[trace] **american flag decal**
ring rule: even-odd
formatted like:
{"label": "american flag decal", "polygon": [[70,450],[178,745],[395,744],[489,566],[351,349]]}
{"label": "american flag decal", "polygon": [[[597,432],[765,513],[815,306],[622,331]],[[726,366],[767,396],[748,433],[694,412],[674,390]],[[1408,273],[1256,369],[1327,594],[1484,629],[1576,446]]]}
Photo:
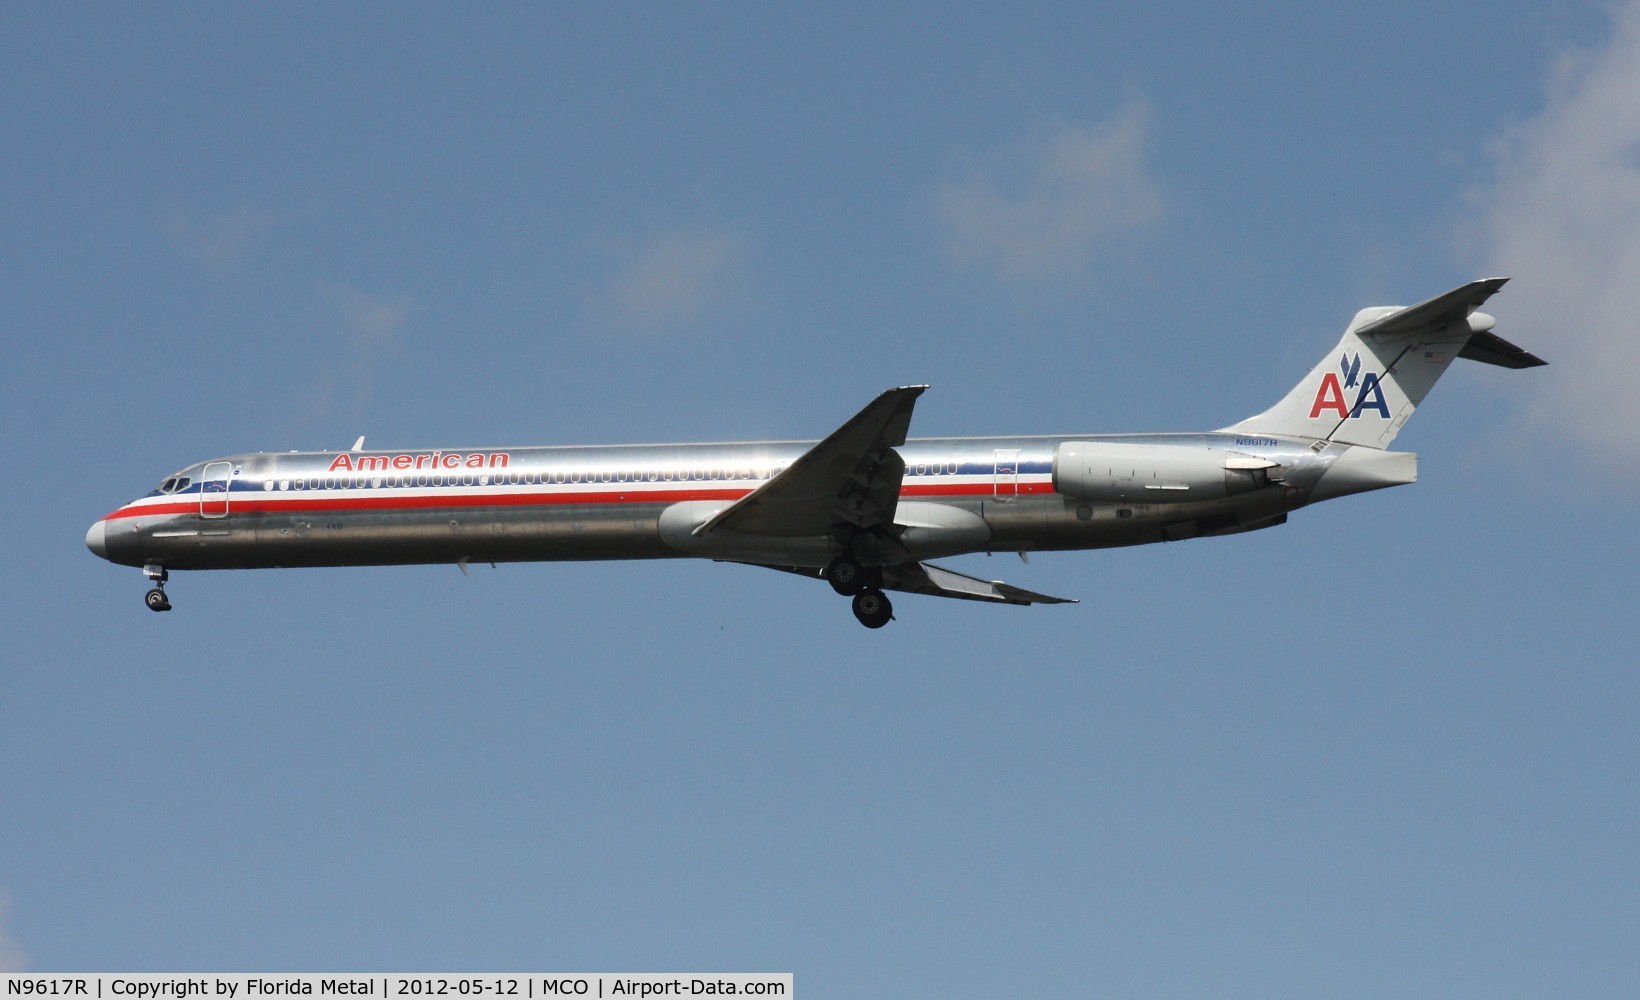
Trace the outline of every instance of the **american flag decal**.
{"label": "american flag decal", "polygon": [[1424,353],[1424,358],[1427,363],[1445,363],[1449,358],[1445,352],[1437,351],[1429,351]]}

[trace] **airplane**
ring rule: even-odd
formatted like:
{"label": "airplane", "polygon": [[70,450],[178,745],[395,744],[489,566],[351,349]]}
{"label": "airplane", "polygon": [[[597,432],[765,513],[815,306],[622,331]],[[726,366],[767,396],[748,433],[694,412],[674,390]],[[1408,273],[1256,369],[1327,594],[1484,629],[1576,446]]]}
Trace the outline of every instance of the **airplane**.
{"label": "airplane", "polygon": [[476,562],[697,557],[766,567],[827,581],[866,628],[882,628],[894,615],[886,590],[1016,606],[1075,602],[964,574],[927,561],[967,553],[1078,550],[1229,535],[1282,525],[1290,512],[1316,502],[1416,481],[1416,455],[1387,448],[1439,377],[1458,357],[1518,370],[1547,363],[1491,332],[1496,320],[1477,309],[1509,279],[1489,277],[1411,306],[1362,308],[1333,349],[1274,407],[1211,432],[913,439],[906,436],[923,384],[887,389],[823,440],[606,446],[366,450],[363,436],[347,451],[240,454],[192,464],[91,525],[85,543],[100,558],[141,569],[152,585],[144,599],[153,611],[171,610],[165,586],[171,570],[455,563],[464,573]]}

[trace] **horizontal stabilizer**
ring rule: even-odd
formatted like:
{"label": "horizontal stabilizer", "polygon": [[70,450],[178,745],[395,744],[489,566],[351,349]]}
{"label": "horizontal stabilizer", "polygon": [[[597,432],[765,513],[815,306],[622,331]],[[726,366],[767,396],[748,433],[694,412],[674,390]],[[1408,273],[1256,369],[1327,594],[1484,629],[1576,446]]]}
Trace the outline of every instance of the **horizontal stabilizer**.
{"label": "horizontal stabilizer", "polygon": [[1521,369],[1548,365],[1546,361],[1502,338],[1489,332],[1475,333],[1466,346],[1459,352],[1458,357],[1511,369]]}
{"label": "horizontal stabilizer", "polygon": [[[1402,336],[1438,332],[1456,324],[1465,325],[1470,315],[1507,282],[1509,278],[1497,277],[1474,281],[1416,305],[1399,309],[1356,328],[1354,332],[1359,336],[1374,335],[1381,337]],[[1470,333],[1466,328],[1453,339],[1460,339]]]}

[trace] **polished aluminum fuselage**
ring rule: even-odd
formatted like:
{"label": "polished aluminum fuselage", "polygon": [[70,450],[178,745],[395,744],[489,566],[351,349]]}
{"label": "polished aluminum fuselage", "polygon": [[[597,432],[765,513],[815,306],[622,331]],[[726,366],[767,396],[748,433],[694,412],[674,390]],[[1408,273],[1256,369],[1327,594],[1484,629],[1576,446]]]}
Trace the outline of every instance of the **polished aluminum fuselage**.
{"label": "polished aluminum fuselage", "polygon": [[[668,525],[668,511],[720,509],[747,495],[806,452],[813,442],[782,442],[243,454],[192,465],[166,480],[166,486],[114,511],[96,524],[87,542],[112,562],[170,570],[544,560],[635,559],[698,556],[785,565],[822,566],[840,549],[835,538],[793,539],[785,547],[707,550]],[[1318,494],[1315,487],[1347,447],[1293,440],[1210,433],[910,439],[896,450],[905,462],[898,520],[927,522],[914,556],[943,556],[968,551],[1028,551],[1097,548],[1232,533],[1279,523],[1286,512],[1325,495],[1359,492],[1342,481]],[[1227,459],[1262,461],[1280,469],[1280,479],[1252,478],[1244,492],[1200,499],[1135,491],[1100,499],[1064,495],[1055,488],[1055,450],[1067,442],[1161,446],[1199,456],[1204,468],[1224,468]],[[932,505],[960,510],[963,530],[942,531],[940,513]]]}

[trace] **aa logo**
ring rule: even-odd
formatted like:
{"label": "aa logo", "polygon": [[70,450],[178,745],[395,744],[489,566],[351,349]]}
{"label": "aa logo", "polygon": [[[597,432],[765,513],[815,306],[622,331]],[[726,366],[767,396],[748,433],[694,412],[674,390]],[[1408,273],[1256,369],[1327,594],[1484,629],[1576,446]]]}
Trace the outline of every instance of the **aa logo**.
{"label": "aa logo", "polygon": [[[1359,352],[1342,355],[1339,372],[1326,372],[1315,395],[1309,417],[1313,419],[1332,411],[1339,419],[1358,418],[1365,411],[1375,411],[1386,420],[1391,416],[1380,383],[1380,375],[1372,372],[1361,373],[1361,358]],[[1349,390],[1354,392],[1353,406],[1346,402],[1346,394]]]}

